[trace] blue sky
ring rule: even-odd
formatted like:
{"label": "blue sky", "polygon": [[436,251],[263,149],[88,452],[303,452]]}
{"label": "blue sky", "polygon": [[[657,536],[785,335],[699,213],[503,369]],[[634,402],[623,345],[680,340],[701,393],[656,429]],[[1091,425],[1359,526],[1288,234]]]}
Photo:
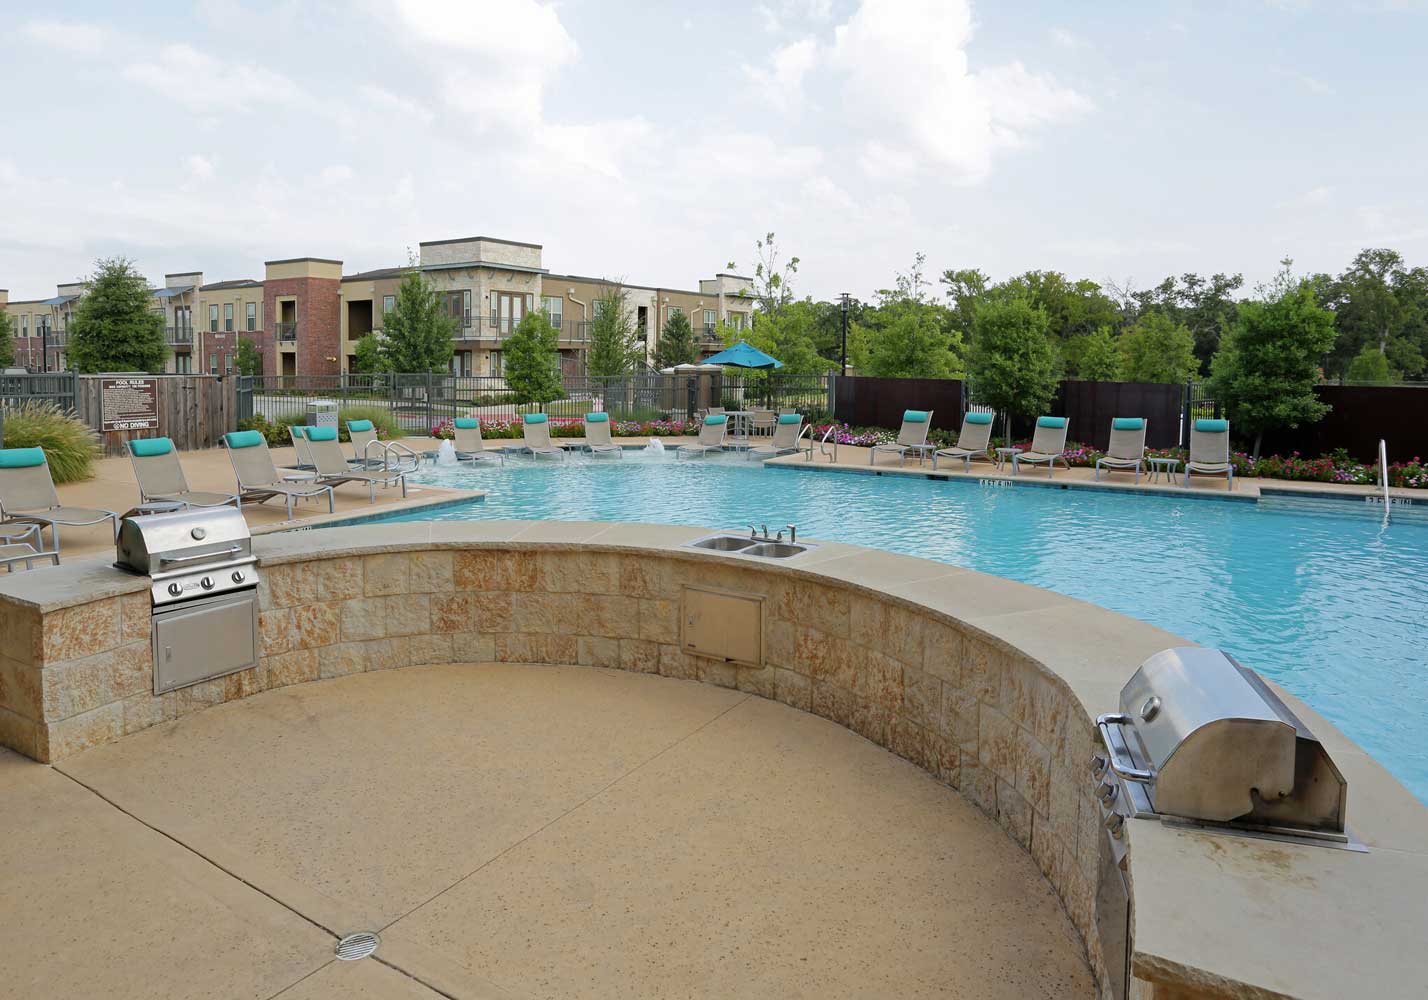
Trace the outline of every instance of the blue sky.
{"label": "blue sky", "polygon": [[732,261],[751,267],[754,239],[771,229],[803,262],[796,290],[822,296],[883,288],[923,250],[929,272],[975,265],[997,277],[1039,267],[1141,288],[1180,271],[1243,271],[1252,285],[1291,255],[1298,271],[1339,270],[1362,246],[1394,246],[1416,264],[1428,261],[1428,145],[1421,43],[1428,34],[1428,0],[1053,4],[948,0],[774,0],[716,5],[597,0],[398,0],[360,3],[214,1],[147,4],[118,16],[110,3],[5,6],[12,32],[0,70],[8,139],[0,148],[0,284],[16,298],[50,295],[55,283],[84,275],[97,255],[125,253],[149,275],[201,267],[209,280],[262,276],[262,260],[307,254],[344,259],[349,271],[401,263],[417,241],[483,234],[544,243],[548,268],[686,288]]}

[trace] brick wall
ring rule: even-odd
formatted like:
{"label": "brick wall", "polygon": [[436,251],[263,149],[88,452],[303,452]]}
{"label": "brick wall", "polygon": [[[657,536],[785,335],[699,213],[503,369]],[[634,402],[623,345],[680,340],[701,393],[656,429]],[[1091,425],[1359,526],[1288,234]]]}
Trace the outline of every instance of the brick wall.
{"label": "brick wall", "polygon": [[264,285],[264,300],[265,331],[263,356],[264,375],[281,374],[276,329],[283,316],[277,302],[281,298],[296,298],[297,304],[296,375],[337,374],[341,372],[339,280],[307,277],[269,280]]}

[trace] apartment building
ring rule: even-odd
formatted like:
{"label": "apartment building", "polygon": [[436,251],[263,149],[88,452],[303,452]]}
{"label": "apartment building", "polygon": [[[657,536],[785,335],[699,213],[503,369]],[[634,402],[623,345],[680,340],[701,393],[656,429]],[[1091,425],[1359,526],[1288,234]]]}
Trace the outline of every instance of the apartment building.
{"label": "apartment building", "polygon": [[[344,375],[355,366],[356,343],[369,333],[381,333],[407,267],[391,267],[344,275],[341,260],[315,256],[266,261],[263,280],[243,279],[205,283],[202,271],[170,273],[152,293],[154,308],[163,314],[170,372],[231,373],[240,337],[252,340],[258,351],[265,376]],[[416,265],[434,285],[454,323],[453,374],[502,375],[502,345],[528,311],[541,310],[556,329],[563,370],[574,375],[584,371],[590,324],[601,299],[613,282],[606,278],[552,273],[543,266],[543,247],[538,244],[481,236],[421,242]],[[630,325],[652,361],[664,323],[678,311],[687,315],[705,354],[722,349],[716,330],[721,323],[741,330],[752,324],[751,280],[723,272],[689,290],[622,281]],[[17,363],[35,370],[63,370],[67,325],[84,287],[76,283],[59,286],[53,299],[0,302],[15,321]]]}

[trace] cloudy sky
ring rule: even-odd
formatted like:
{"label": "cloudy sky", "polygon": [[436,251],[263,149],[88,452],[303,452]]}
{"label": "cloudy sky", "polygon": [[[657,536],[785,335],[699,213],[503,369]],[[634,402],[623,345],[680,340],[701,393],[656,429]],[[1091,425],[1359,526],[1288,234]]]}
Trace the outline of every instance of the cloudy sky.
{"label": "cloudy sky", "polygon": [[1036,267],[1142,287],[1178,271],[1242,270],[1253,283],[1289,254],[1303,270],[1338,270],[1359,247],[1389,245],[1428,264],[1428,134],[1423,107],[1428,0],[1258,0],[1068,3],[1021,0],[731,0],[722,4],[621,0],[428,0],[145,3],[117,15],[112,3],[3,3],[8,41],[0,68],[6,139],[0,146],[0,283],[14,299],[52,295],[54,284],[86,274],[95,256],[124,253],[150,275],[201,268],[209,280],[262,276],[262,260],[303,255],[341,258],[349,271],[399,264],[418,241],[482,234],[542,243],[549,269],[686,288],[732,261],[748,270],[756,237],[770,230],[803,261],[798,293],[871,295],[923,250],[931,272],[974,265],[998,277]]}

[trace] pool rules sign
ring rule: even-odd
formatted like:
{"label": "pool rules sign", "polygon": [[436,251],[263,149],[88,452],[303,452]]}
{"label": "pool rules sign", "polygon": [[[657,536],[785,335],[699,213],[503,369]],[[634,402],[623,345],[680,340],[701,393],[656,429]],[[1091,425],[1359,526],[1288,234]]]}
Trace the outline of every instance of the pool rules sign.
{"label": "pool rules sign", "polygon": [[144,430],[155,430],[159,427],[157,379],[136,377],[132,378],[105,378],[100,380],[101,398],[101,428],[102,432]]}

